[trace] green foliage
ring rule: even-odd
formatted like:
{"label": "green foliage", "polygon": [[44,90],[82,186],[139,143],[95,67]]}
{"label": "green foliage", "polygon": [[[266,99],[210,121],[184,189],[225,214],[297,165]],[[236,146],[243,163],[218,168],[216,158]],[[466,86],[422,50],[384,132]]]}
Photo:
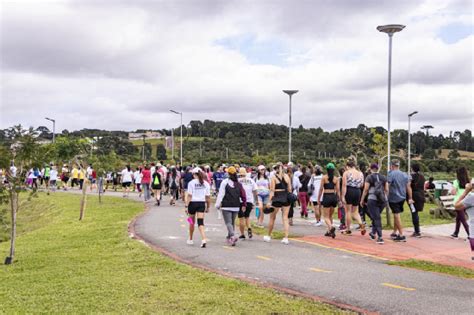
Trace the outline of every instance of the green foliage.
{"label": "green foliage", "polygon": [[[179,263],[152,250],[127,236],[127,223],[144,209],[142,204],[118,198],[104,196],[102,205],[95,196],[88,197],[88,214],[82,222],[77,221],[77,212],[70,210],[78,207],[81,198],[76,194],[58,194],[48,196],[41,194],[37,202],[45,206],[44,215],[51,217],[38,229],[25,229],[31,231],[18,236],[17,243],[21,253],[14,265],[0,267],[1,293],[0,313],[10,314],[25,313],[51,313],[68,314],[111,313],[149,314],[153,313],[174,314],[305,314],[332,314],[340,311],[335,307],[305,299],[291,297],[237,280],[224,277]],[[0,251],[5,253],[8,244],[0,243]]]}
{"label": "green foliage", "polygon": [[166,149],[164,145],[163,144],[159,144],[157,145],[156,154],[157,160],[166,160],[167,158]]}
{"label": "green foliage", "polygon": [[437,155],[435,150],[431,148],[427,148],[423,153],[422,157],[424,158],[422,159],[434,159],[438,156]]}
{"label": "green foliage", "polygon": [[137,154],[138,152],[137,148],[127,139],[117,136],[113,135],[111,136],[103,137],[98,140],[96,144],[97,148],[97,154],[103,155],[108,153],[112,151],[116,153],[117,155],[127,157],[129,158]]}
{"label": "green foliage", "polygon": [[448,154],[448,158],[451,159],[456,159],[460,157],[460,155],[458,151],[459,150],[454,149]]}

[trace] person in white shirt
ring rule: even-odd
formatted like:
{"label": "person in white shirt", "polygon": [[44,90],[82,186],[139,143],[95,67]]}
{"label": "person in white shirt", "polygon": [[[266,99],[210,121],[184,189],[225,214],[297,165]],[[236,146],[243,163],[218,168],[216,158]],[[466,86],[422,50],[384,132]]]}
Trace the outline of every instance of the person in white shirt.
{"label": "person in white shirt", "polygon": [[[245,168],[241,167],[239,170],[239,182],[245,190],[246,198],[246,205],[243,205],[238,214],[239,221],[240,235],[239,239],[245,239],[245,228],[247,228],[248,237],[250,240],[253,236],[251,227],[250,222],[250,215],[255,203],[255,201],[257,198],[257,185],[255,181],[247,176],[248,175]],[[245,206],[245,212],[243,209]]]}
{"label": "person in white shirt", "polygon": [[316,221],[315,226],[319,226],[322,225],[321,219],[321,215],[320,206],[321,200],[318,200],[320,187],[323,175],[322,171],[320,166],[317,165],[315,168],[310,180],[308,183],[308,193],[310,196],[310,202],[313,208],[315,215]]}
{"label": "person in white shirt", "polygon": [[130,191],[130,187],[132,182],[132,177],[133,173],[129,165],[128,165],[122,170],[121,175],[122,186],[124,190],[123,198],[124,197],[128,197]]}
{"label": "person in white shirt", "polygon": [[141,171],[141,167],[139,168],[137,168],[135,172],[133,174],[133,178],[135,182],[136,188],[139,193],[139,197],[141,197],[142,192],[141,185],[142,174]]}
{"label": "person in white shirt", "polygon": [[58,177],[58,172],[56,166],[53,166],[50,172],[49,185],[51,187],[52,191],[56,191],[56,184]]}
{"label": "person in white shirt", "polygon": [[185,202],[189,225],[189,238],[187,241],[188,246],[194,244],[193,240],[194,226],[197,218],[198,229],[201,235],[201,248],[205,248],[207,242],[205,234],[204,221],[204,213],[209,211],[211,201],[210,196],[210,185],[204,179],[204,173],[198,166],[192,170],[193,178],[189,183],[187,187]]}

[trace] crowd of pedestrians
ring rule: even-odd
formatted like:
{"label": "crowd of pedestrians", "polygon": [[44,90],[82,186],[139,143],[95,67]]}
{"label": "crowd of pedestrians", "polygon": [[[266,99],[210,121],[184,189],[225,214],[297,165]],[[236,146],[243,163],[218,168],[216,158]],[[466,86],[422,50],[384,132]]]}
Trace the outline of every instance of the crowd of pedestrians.
{"label": "crowd of pedestrians", "polygon": [[[417,238],[421,237],[419,212],[424,210],[425,190],[434,188],[433,179],[425,180],[418,164],[413,163],[410,174],[400,171],[400,160],[392,160],[388,176],[381,175],[377,163],[371,164],[367,171],[359,167],[354,158],[349,158],[339,170],[333,162],[323,166],[310,164],[300,165],[277,163],[271,167],[263,165],[252,167],[245,165],[219,165],[214,173],[209,165],[197,166],[164,165],[163,161],[156,163],[144,163],[137,167],[126,166],[120,171],[109,171],[104,174],[103,190],[111,189],[117,191],[121,185],[122,196],[128,198],[131,191],[136,191],[146,202],[153,201],[159,206],[165,193],[169,195],[169,204],[174,206],[180,199],[184,202],[189,224],[188,245],[194,244],[194,230],[197,223],[201,239],[201,247],[205,248],[207,243],[204,225],[205,213],[209,212],[213,195],[219,219],[223,219],[227,229],[226,242],[233,247],[238,241],[254,238],[250,219],[252,211],[256,211],[256,226],[263,229],[266,214],[268,218],[267,232],[262,239],[270,243],[276,219],[281,212],[284,238],[280,241],[288,246],[290,228],[293,224],[295,209],[299,209],[300,218],[307,219],[313,211],[315,226],[326,225],[325,237],[336,238],[338,229],[343,236],[352,236],[354,226],[363,236],[369,228],[368,236],[378,244],[384,244],[381,213],[388,206],[393,214],[393,230],[389,237],[396,242],[406,242],[407,238],[404,232],[401,215],[407,208],[410,212],[414,229],[412,237]],[[92,165],[59,165],[49,164],[39,168],[32,168],[26,174],[25,185],[33,189],[43,187],[50,191],[58,189],[82,189],[86,178],[92,192],[98,189],[98,174]],[[456,226],[451,238],[457,238],[462,224],[468,235],[471,248],[474,253],[474,238],[470,238],[474,227],[474,194],[467,168],[462,167],[458,169],[451,193],[455,196]],[[9,172],[14,178],[18,172],[13,162],[9,170],[0,170],[0,177]],[[338,227],[333,220],[336,213],[340,223]],[[238,218],[238,229],[234,226]]]}

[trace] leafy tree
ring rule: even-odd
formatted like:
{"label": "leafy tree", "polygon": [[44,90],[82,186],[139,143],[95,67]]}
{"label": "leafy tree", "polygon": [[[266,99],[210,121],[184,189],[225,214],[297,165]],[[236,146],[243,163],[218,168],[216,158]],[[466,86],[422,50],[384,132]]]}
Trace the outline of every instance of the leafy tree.
{"label": "leafy tree", "polygon": [[426,149],[423,153],[422,157],[424,158],[422,159],[435,159],[437,155],[436,156],[436,151],[433,149],[430,148]]}
{"label": "leafy tree", "polygon": [[448,158],[451,159],[458,159],[460,156],[459,152],[457,151],[459,150],[453,149],[455,150],[451,150],[448,155]]}
{"label": "leafy tree", "polygon": [[159,160],[166,160],[167,158],[166,149],[163,144],[159,144],[158,143],[156,153],[158,161]]}

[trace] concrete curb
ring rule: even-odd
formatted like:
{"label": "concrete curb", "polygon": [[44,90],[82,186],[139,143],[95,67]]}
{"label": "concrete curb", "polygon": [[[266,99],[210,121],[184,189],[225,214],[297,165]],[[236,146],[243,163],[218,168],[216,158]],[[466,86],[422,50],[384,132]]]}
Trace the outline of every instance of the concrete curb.
{"label": "concrete curb", "polygon": [[316,302],[320,302],[338,307],[343,310],[351,311],[360,314],[378,314],[380,313],[371,311],[344,303],[338,302],[318,296],[287,288],[273,284],[260,282],[253,279],[251,279],[208,267],[183,258],[150,242],[136,232],[135,227],[137,220],[144,216],[151,210],[148,204],[144,203],[144,212],[143,212],[135,216],[129,224],[128,227],[128,231],[129,237],[140,241],[152,249],[174,260],[201,270],[214,273],[222,276],[239,280],[255,285],[259,287],[272,289],[291,296],[309,299]]}

